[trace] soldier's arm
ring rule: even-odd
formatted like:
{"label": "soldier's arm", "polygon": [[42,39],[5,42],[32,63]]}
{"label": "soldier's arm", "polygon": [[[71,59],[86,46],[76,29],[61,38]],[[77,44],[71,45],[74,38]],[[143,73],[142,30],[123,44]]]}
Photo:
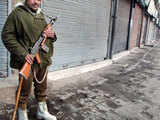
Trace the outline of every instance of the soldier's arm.
{"label": "soldier's arm", "polygon": [[13,11],[8,17],[2,31],[2,40],[5,46],[8,50],[8,51],[17,55],[21,58],[19,59],[23,59],[24,61],[25,57],[28,53],[18,41],[17,35],[18,33],[17,34],[17,29],[20,29],[21,28],[21,24],[19,23],[18,22],[17,17],[16,19],[16,15]]}

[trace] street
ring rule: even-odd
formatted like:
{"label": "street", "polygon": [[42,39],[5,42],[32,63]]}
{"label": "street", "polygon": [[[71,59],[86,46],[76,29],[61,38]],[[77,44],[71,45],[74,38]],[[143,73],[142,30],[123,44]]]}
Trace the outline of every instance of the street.
{"label": "street", "polygon": [[[48,88],[48,96],[47,100],[48,106],[50,113],[55,114],[59,120],[160,120],[160,46],[148,47],[145,46],[144,48],[137,48],[131,51],[129,55],[119,59],[113,61],[113,64],[94,71],[92,71],[53,82],[49,81]],[[10,120],[14,108],[14,104],[4,103],[6,102],[0,102],[0,120]],[[36,120],[36,102],[33,96],[29,99],[28,108],[28,114],[30,120]]]}

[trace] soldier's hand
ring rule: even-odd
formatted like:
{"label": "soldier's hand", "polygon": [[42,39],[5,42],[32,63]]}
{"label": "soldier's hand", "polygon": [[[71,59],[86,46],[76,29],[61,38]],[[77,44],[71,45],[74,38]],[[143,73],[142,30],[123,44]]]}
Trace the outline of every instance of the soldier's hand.
{"label": "soldier's hand", "polygon": [[44,31],[44,33],[48,36],[46,37],[53,38],[54,38],[55,33],[54,32],[52,27],[50,26],[49,28]]}
{"label": "soldier's hand", "polygon": [[27,54],[25,58],[25,59],[29,64],[33,64],[33,59],[32,55],[28,54]]}

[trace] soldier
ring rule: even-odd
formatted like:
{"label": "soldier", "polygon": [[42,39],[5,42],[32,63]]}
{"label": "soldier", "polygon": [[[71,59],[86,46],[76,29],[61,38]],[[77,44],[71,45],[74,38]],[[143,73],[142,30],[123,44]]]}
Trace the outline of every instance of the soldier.
{"label": "soldier", "polygon": [[10,65],[12,68],[20,70],[25,62],[26,61],[30,64],[32,64],[32,70],[29,78],[28,79],[23,81],[23,83],[19,101],[18,110],[18,120],[28,120],[27,109],[27,101],[31,91],[32,81],[34,84],[34,91],[35,97],[38,103],[37,114],[37,118],[39,119],[50,120],[57,120],[55,116],[51,115],[48,111],[46,103],[46,99],[47,79],[47,69],[50,64],[51,66],[51,57],[53,54],[53,44],[56,40],[57,39],[55,33],[52,28],[53,27],[48,28],[45,32],[47,36],[47,39],[45,43],[48,47],[49,48],[49,52],[47,53],[42,50],[39,51],[39,54],[41,62],[42,63],[38,64],[36,62],[30,54],[30,49],[38,39],[41,33],[47,24],[44,17],[44,14],[42,13],[40,8],[41,0],[25,0],[23,3],[15,8],[8,17],[4,26],[2,33],[2,40],[5,46],[11,54],[10,55],[11,59],[10,60]]}

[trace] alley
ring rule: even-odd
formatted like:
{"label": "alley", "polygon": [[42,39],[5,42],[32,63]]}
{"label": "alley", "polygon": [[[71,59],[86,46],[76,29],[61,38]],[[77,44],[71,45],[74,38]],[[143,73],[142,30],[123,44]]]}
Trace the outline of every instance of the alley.
{"label": "alley", "polygon": [[[47,100],[48,104],[49,110],[52,114],[56,114],[59,120],[160,120],[160,60],[160,46],[154,46],[156,47],[151,47],[137,48],[131,51],[129,55],[120,59],[113,61],[113,64],[109,66],[93,71],[75,76],[61,80],[55,81],[55,83],[49,81],[48,92],[49,95]],[[4,102],[0,104],[0,120],[9,120],[12,114],[14,106],[13,104],[5,104]],[[35,116],[36,110],[36,101],[31,97],[28,104],[29,116],[30,120],[36,120]],[[75,80],[77,82],[72,82]]]}

